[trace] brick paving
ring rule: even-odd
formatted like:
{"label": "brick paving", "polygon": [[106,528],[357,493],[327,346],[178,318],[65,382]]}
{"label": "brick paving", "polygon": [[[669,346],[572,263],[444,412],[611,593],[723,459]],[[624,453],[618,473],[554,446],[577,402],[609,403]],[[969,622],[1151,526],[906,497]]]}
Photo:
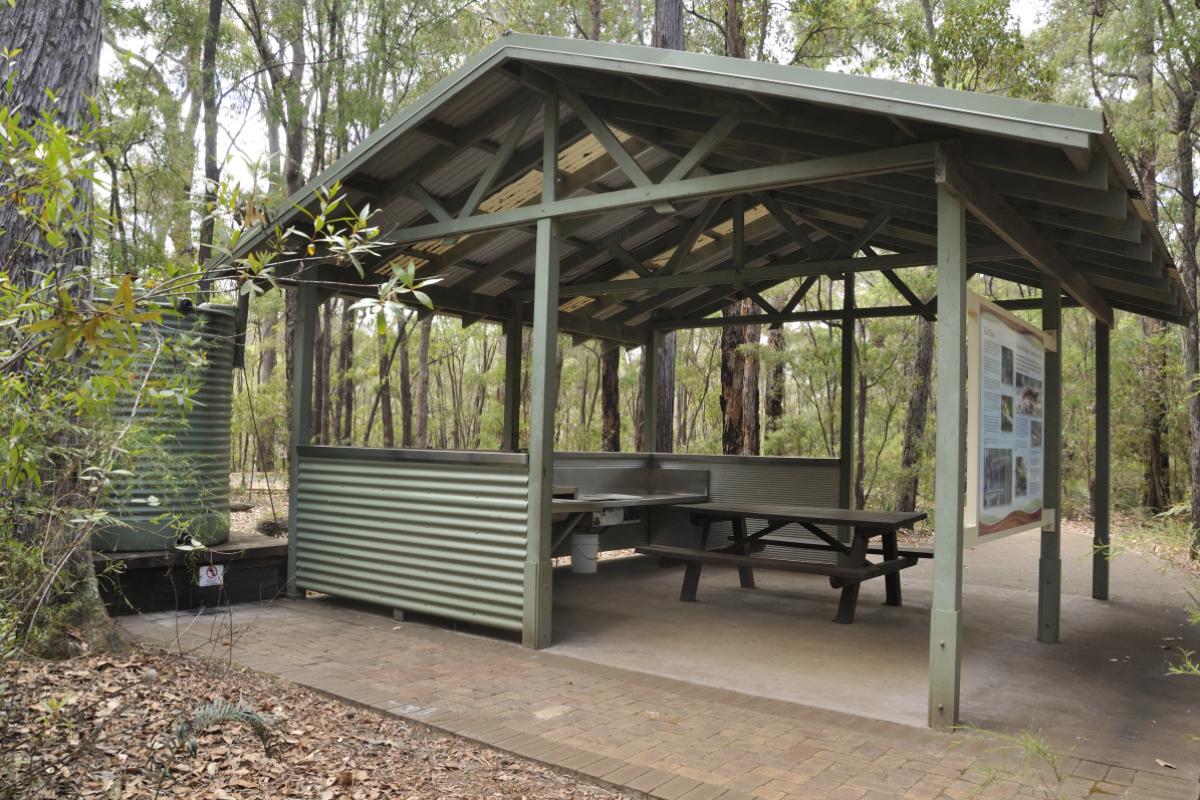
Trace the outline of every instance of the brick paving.
{"label": "brick paving", "polygon": [[385,614],[321,599],[237,606],[230,615],[205,617],[168,613],[123,619],[121,624],[142,640],[225,657],[231,652],[236,663],[645,796],[667,800],[959,800],[970,798],[1198,800],[1196,784],[1167,775],[1063,755],[1056,764],[1026,763],[1020,754],[982,735],[951,735],[600,665],[550,653],[528,651],[511,642],[391,619]]}

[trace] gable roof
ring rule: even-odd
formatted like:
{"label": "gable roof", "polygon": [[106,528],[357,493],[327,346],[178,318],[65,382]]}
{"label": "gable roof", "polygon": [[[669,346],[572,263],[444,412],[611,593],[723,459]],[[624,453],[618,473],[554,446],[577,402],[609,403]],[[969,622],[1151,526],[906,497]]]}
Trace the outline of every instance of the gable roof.
{"label": "gable roof", "polygon": [[[506,211],[537,201],[541,187],[541,83],[555,82],[602,119],[644,176],[656,181],[727,115],[737,122],[696,170],[713,174],[930,141],[961,141],[966,160],[1112,307],[1179,322],[1188,306],[1180,279],[1099,111],[726,57],[636,46],[510,33],[490,45],[411,104],[291,198],[272,225],[294,222],[294,206],[312,206],[317,188],[341,180],[352,203],[378,206],[377,224],[392,235],[438,219],[477,199],[480,212]],[[701,274],[726,267],[734,214],[743,213],[748,271],[805,256],[804,236],[828,256],[853,243],[917,259],[936,243],[935,189],[929,168],[773,190],[736,203],[707,198],[676,202],[673,209],[624,208],[562,224],[563,312],[582,331],[595,331],[603,320],[633,331],[653,319],[698,319],[710,314],[736,293],[757,292],[783,279],[638,292],[584,294],[568,288],[655,273],[684,245],[674,271]],[[398,241],[374,267],[382,273],[395,258],[415,258],[425,272],[443,276],[434,301],[447,310],[500,318],[527,299],[533,256],[529,229],[516,227],[471,234],[459,240]],[[559,197],[611,192],[630,186],[630,177],[570,101],[560,104]],[[975,272],[1040,286],[1042,273],[978,221],[970,221],[966,234]],[[261,245],[266,230],[245,237],[235,256]],[[495,174],[481,195],[478,186],[489,167]],[[496,168],[497,150],[510,156]]]}

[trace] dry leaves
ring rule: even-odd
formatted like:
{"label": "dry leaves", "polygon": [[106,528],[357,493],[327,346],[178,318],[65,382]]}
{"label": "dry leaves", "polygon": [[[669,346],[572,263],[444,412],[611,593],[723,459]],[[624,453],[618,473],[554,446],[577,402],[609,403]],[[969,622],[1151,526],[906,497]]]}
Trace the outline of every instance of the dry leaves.
{"label": "dry leaves", "polygon": [[[525,760],[407,724],[402,720],[375,714],[262,675],[195,658],[139,651],[126,658],[84,657],[69,661],[11,663],[3,676],[4,702],[0,724],[0,796],[13,789],[19,798],[189,798],[219,800],[318,798],[325,800],[396,800],[435,798],[620,798],[617,793],[584,783]],[[198,734],[198,756],[174,750],[174,726],[202,705],[218,700],[240,703],[271,719],[279,757],[270,757],[249,729],[224,722]],[[155,765],[171,762],[175,752],[169,778]]]}

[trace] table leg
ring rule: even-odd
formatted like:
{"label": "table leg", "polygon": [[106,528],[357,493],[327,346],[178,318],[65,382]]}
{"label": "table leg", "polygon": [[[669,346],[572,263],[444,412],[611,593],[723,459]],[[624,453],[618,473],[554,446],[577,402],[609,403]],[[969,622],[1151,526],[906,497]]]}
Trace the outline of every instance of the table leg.
{"label": "table leg", "polygon": [[711,520],[705,516],[700,523],[700,532],[698,549],[703,550],[707,549],[711,525]]}
{"label": "table leg", "polygon": [[687,563],[681,591],[680,600],[684,602],[695,602],[702,565],[701,561],[692,561]]}
{"label": "table leg", "polygon": [[[898,571],[885,575],[886,599],[886,605],[897,607],[902,606],[900,575]],[[882,533],[882,548],[885,561],[898,559],[898,547],[896,531]]]}
{"label": "table leg", "polygon": [[[749,542],[745,518],[733,520],[734,539],[736,552],[743,556],[749,556]],[[753,568],[748,566],[738,566],[741,588],[756,589]]]}
{"label": "table leg", "polygon": [[[843,584],[838,611],[834,621],[843,624],[851,624],[854,619],[861,581]],[[851,566],[863,566],[866,562],[866,556],[869,540],[869,536],[856,530],[848,559]]]}

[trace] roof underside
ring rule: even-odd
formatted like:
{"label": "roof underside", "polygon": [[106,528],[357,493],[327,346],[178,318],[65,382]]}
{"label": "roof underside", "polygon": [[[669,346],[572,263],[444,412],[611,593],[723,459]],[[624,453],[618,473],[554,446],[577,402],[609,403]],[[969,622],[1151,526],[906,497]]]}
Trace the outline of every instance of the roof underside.
{"label": "roof underside", "polygon": [[[755,62],[602,43],[509,34],[495,43],[328,170],[290,202],[311,207],[315,188],[341,179],[354,206],[370,202],[384,235],[403,241],[405,229],[446,221],[477,200],[479,214],[507,211],[541,201],[544,101],[549,86],[560,100],[557,199],[587,197],[627,189],[640,180],[661,181],[707,135],[718,143],[688,174],[691,178],[933,142],[956,141],[973,175],[997,194],[1111,307],[1171,321],[1181,321],[1186,303],[1181,282],[1098,112]],[[559,219],[561,310],[578,331],[639,332],[649,324],[672,325],[709,317],[735,297],[754,296],[783,281],[781,265],[897,253],[901,267],[930,265],[937,240],[937,189],[931,165],[911,169],[641,207],[627,207]],[[443,278],[431,295],[441,308],[486,317],[506,317],[532,294],[535,227],[529,223],[459,236],[393,243],[367,264],[368,282],[380,282],[397,259],[416,259],[422,275]],[[1045,274],[983,222],[969,214],[966,232],[972,271],[1039,287]],[[715,280],[678,279],[684,285],[617,292],[596,285],[657,276],[711,273]],[[594,135],[596,117],[619,142],[636,168]],[[744,220],[744,256],[735,266],[732,241],[737,216]],[[338,267],[337,280],[356,281],[352,267]],[[736,266],[743,271],[736,281],[717,276]],[[775,265],[774,275],[756,280],[755,271]]]}

